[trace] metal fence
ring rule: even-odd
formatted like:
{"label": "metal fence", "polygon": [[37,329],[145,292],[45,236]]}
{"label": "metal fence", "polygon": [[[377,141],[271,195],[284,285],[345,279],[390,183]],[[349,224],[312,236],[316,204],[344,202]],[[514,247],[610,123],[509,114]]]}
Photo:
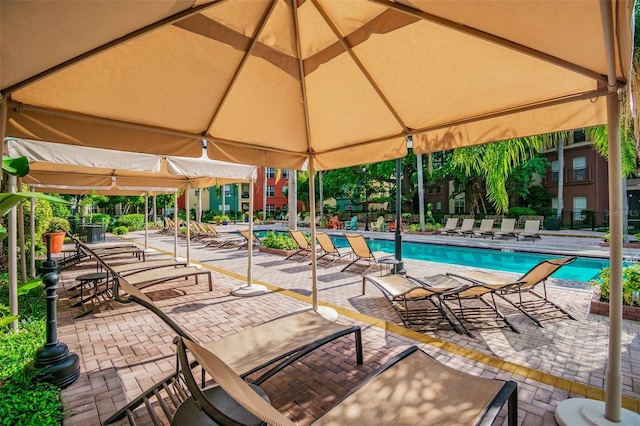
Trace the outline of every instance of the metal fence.
{"label": "metal fence", "polygon": [[[569,211],[563,211],[559,218],[550,217],[545,220],[545,229],[586,229],[594,231],[598,230],[603,231],[608,231],[609,225],[609,212],[597,212],[589,210],[584,210],[579,212]],[[635,217],[629,216],[629,233],[640,232],[640,217]]]}

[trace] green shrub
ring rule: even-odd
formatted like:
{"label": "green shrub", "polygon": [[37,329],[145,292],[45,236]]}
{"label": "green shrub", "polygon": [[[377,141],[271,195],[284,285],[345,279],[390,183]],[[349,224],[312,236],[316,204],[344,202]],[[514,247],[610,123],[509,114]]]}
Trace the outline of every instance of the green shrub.
{"label": "green shrub", "polygon": [[536,211],[533,209],[525,207],[519,207],[515,206],[517,207],[510,207],[508,217],[517,219],[521,216],[525,215],[529,216],[530,215],[536,215]]}
{"label": "green shrub", "polygon": [[425,229],[428,231],[432,231],[430,232],[437,231],[441,226],[441,224],[439,223],[426,223]]}
{"label": "green shrub", "polygon": [[[628,267],[623,267],[623,304],[627,306],[640,306],[640,264],[636,264]],[[601,300],[605,301],[609,301],[610,295],[610,268],[608,267],[602,269],[598,279],[594,280],[595,284],[599,286]]]}
{"label": "green shrub", "polygon": [[277,234],[271,231],[269,231],[266,235],[262,241],[262,245],[265,247],[287,250],[292,250],[298,248],[298,246],[291,236],[287,234]]}
{"label": "green shrub", "polygon": [[101,213],[97,213],[86,216],[85,217],[85,222],[89,224],[105,224],[108,226],[110,225],[111,217],[110,215]]}
{"label": "green shrub", "polygon": [[136,231],[144,229],[144,214],[127,214],[129,215],[124,215],[115,220],[114,226],[117,227],[122,226],[126,227],[130,231]]}
{"label": "green shrub", "polygon": [[60,425],[65,416],[60,398],[60,392],[58,388],[50,384],[42,382],[32,382],[30,378],[19,372],[0,386],[0,426],[27,425],[40,426],[53,425]]}
{"label": "green shrub", "polygon": [[68,232],[70,229],[70,224],[68,220],[64,218],[58,217],[52,217],[47,227],[47,232],[53,233]]}
{"label": "green shrub", "polygon": [[19,332],[5,330],[0,336],[0,357],[3,361],[0,365],[0,379],[8,378],[22,371],[27,362],[33,359],[36,350],[44,344],[46,340],[46,319],[42,318],[37,320],[25,320],[20,322]]}
{"label": "green shrub", "polygon": [[129,229],[125,226],[117,226],[112,229],[112,233],[118,235],[123,235],[128,233],[129,231]]}
{"label": "green shrub", "polygon": [[410,227],[410,231],[413,232],[420,232],[420,224],[411,224]]}

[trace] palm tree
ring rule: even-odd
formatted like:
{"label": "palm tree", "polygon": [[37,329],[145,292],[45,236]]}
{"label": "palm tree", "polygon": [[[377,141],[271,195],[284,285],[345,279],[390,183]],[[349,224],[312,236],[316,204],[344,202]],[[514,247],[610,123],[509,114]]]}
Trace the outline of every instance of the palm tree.
{"label": "palm tree", "polygon": [[[460,148],[455,149],[453,153],[453,165],[459,167],[467,177],[478,176],[484,177],[486,184],[486,193],[488,201],[495,209],[498,214],[507,213],[509,208],[509,196],[505,184],[511,171],[517,166],[533,156],[544,147],[547,139],[542,136],[534,136],[491,143],[483,145]],[[478,206],[481,200],[477,199],[471,203]],[[474,197],[480,198],[479,191]]]}

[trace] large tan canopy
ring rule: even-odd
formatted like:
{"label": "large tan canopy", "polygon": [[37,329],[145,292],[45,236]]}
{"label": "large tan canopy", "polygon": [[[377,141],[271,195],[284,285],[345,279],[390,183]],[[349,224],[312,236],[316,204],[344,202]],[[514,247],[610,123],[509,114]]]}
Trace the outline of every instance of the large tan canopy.
{"label": "large tan canopy", "polygon": [[[422,132],[426,136],[415,140],[418,153],[606,123],[605,100],[608,73],[602,7],[598,0],[521,1],[297,0],[216,1],[200,5],[185,1],[58,1],[48,2],[23,0],[0,2],[1,59],[0,90],[11,97],[6,131],[8,136],[165,155],[200,156],[200,139],[209,139],[209,156],[219,160],[294,169],[306,168],[308,158],[313,157],[315,171],[401,157],[406,153],[405,136]],[[615,75],[620,85],[628,83],[631,64],[633,0],[604,1],[611,9],[615,53]]]}

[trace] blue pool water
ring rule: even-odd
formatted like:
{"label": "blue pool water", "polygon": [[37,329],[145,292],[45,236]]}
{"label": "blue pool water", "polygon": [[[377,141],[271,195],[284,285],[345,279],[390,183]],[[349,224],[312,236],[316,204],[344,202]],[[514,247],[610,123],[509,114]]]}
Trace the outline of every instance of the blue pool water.
{"label": "blue pool water", "polygon": [[[418,260],[498,270],[523,274],[544,259],[563,257],[554,255],[473,248],[421,243],[408,242],[402,241],[402,257],[407,259]],[[561,268],[551,276],[556,278],[580,281],[589,281],[598,277],[600,270],[605,267],[609,266],[608,260],[584,257],[579,257],[576,261]],[[366,239],[372,251],[383,251],[391,254],[395,254],[395,242],[388,240]],[[348,243],[344,237],[332,236],[332,240],[337,247],[347,247]]]}

